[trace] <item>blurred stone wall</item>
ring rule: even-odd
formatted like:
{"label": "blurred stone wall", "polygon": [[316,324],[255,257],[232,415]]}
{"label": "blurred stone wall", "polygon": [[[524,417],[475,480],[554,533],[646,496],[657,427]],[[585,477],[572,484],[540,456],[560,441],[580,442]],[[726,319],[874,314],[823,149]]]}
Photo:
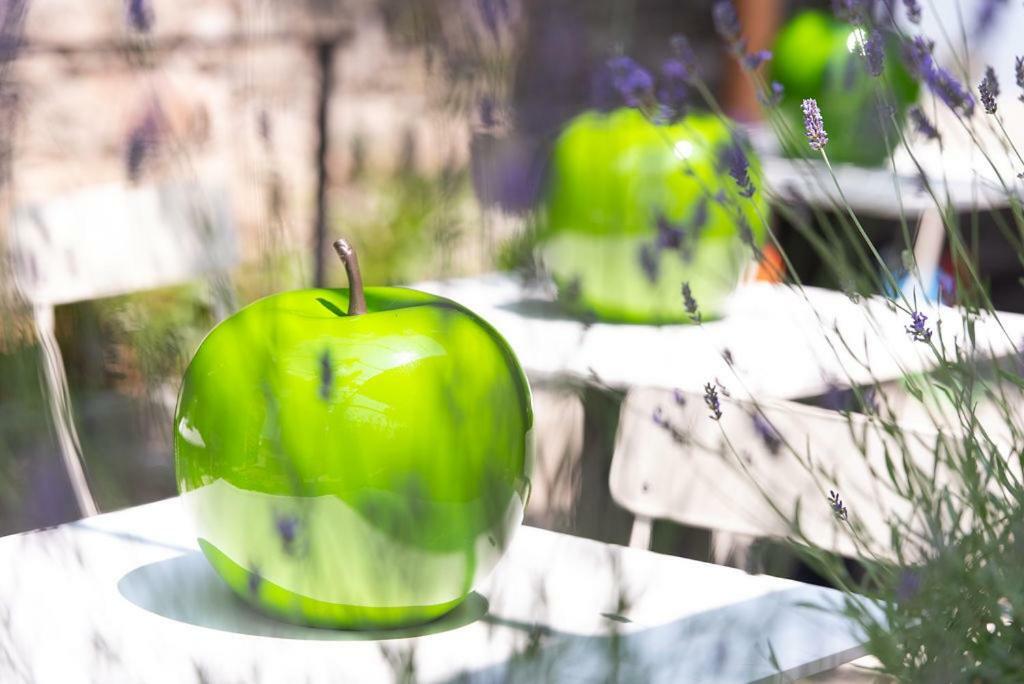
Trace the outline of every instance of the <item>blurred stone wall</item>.
{"label": "blurred stone wall", "polygon": [[3,123],[8,152],[4,215],[16,204],[44,201],[56,195],[106,183],[138,184],[185,178],[228,187],[245,259],[251,260],[270,247],[309,253],[315,219],[317,176],[317,105],[321,87],[317,45],[334,41],[327,162],[328,192],[340,191],[354,175],[414,170],[429,175],[452,163],[465,164],[469,130],[466,118],[444,105],[444,72],[432,67],[422,44],[395,45],[379,1],[302,0],[295,2],[244,0],[13,0],[0,7],[6,25]]}

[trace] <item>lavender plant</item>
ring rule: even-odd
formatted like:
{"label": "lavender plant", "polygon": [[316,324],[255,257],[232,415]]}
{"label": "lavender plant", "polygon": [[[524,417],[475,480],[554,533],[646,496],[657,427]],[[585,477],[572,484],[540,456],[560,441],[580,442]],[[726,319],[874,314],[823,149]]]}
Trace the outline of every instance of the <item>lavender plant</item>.
{"label": "lavender plant", "polygon": [[[802,100],[803,131],[795,131],[773,109],[779,90],[754,70],[760,61],[747,58],[742,28],[730,4],[716,3],[714,25],[757,89],[773,131],[784,141],[803,137],[805,148],[819,156],[839,199],[832,215],[812,208],[814,222],[803,220],[779,200],[774,206],[842,278],[859,272],[873,274],[872,289],[907,317],[903,332],[923,350],[933,371],[922,374],[903,367],[899,383],[841,379],[857,397],[856,409],[843,411],[856,453],[810,453],[775,428],[755,400],[749,414],[771,453],[796,461],[818,485],[837,531],[856,549],[856,572],[829,546],[807,534],[799,506],[793,511],[762,488],[776,514],[788,523],[793,548],[832,582],[848,592],[847,612],[868,634],[868,651],[880,661],[882,671],[904,681],[1012,682],[1024,668],[1024,591],[1015,572],[1024,556],[1020,540],[1024,532],[1024,429],[1020,409],[1024,388],[1020,361],[1021,343],[1001,320],[981,270],[978,251],[964,239],[965,229],[989,219],[1024,264],[1024,247],[1017,237],[1024,231],[1019,186],[1007,179],[1006,168],[1024,169],[1016,144],[1000,120],[999,85],[993,68],[986,68],[976,97],[963,85],[970,80],[968,46],[957,46],[947,37],[967,30],[940,32],[954,58],[950,67],[937,63],[931,38],[906,35],[898,25],[884,28],[900,37],[902,57],[927,89],[924,99],[907,114],[920,138],[913,144],[882,95],[878,112],[885,131],[918,169],[924,193],[932,200],[957,267],[953,275],[960,318],[935,322],[899,284],[900,270],[879,253],[828,160],[828,123],[814,98]],[[937,144],[945,157],[944,138],[933,121],[938,114],[969,140],[995,180],[1005,211],[950,213],[940,181],[919,162],[919,145]],[[867,3],[837,2],[834,9],[845,19],[871,26],[862,47],[868,71],[889,88],[880,65],[886,56],[876,35],[882,19],[868,12]],[[851,458],[862,462],[872,490],[883,493],[881,499],[849,499],[850,490],[837,481],[833,463]],[[729,444],[728,411],[715,381],[704,386],[704,403]],[[766,220],[770,241],[782,252],[784,285],[802,294],[804,283]],[[853,355],[857,341],[844,339],[841,321],[833,325],[819,319],[825,338]],[[713,112],[723,115],[695,67],[688,70],[691,88]],[[917,270],[906,213],[901,218],[905,272]],[[1002,353],[978,341],[977,328],[984,323],[1002,331]],[[678,427],[660,413],[655,421],[683,445],[689,445]],[[904,1],[904,13],[912,25],[921,22],[922,8],[918,2]],[[905,422],[910,415],[918,415],[931,431],[927,439]],[[732,447],[736,465],[755,478],[747,455]],[[1024,90],[1024,58],[1014,63],[1017,85]],[[746,187],[741,165],[728,167],[739,188]],[[688,312],[696,307],[683,284],[683,303]],[[864,596],[877,600],[883,615],[867,608]],[[870,529],[864,520],[880,516],[882,527]],[[840,241],[854,238],[851,250],[836,249]],[[857,298],[850,289],[851,299],[867,307],[873,298]],[[975,117],[978,101],[989,117]],[[893,181],[899,194],[900,178],[892,165]]]}

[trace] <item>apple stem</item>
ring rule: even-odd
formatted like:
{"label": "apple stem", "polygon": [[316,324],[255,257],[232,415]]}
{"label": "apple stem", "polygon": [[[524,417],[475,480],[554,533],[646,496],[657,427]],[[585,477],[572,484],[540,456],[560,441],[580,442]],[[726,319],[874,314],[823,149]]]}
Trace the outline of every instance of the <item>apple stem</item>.
{"label": "apple stem", "polygon": [[344,239],[338,239],[332,245],[338,254],[345,267],[349,285],[349,304],[348,315],[352,316],[366,313],[367,309],[365,299],[363,283],[356,252],[352,246]]}

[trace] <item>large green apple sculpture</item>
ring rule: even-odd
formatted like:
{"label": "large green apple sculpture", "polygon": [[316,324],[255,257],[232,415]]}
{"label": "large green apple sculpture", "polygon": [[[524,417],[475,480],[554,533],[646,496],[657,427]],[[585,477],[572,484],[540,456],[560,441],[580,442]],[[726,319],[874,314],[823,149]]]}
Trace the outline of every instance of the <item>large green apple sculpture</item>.
{"label": "large green apple sculpture", "polygon": [[779,106],[795,135],[794,140],[784,141],[783,149],[792,156],[805,156],[809,152],[804,137],[801,103],[805,98],[814,98],[819,104],[829,137],[827,151],[832,161],[867,166],[876,166],[886,161],[899,139],[887,114],[879,114],[880,95],[894,108],[896,122],[904,122],[907,108],[917,99],[918,85],[901,61],[897,38],[890,35],[884,41],[884,67],[880,77],[872,77],[866,69],[863,44],[868,35],[865,30],[843,22],[821,11],[810,10],[798,14],[780,31],[773,49],[773,59],[770,64],[772,78],[784,86],[784,96]]}
{"label": "large green apple sculpture", "polygon": [[447,299],[408,289],[362,287],[355,255],[343,240],[335,245],[347,267],[350,289],[317,289],[286,292],[254,302],[218,325],[201,344],[185,375],[175,419],[175,451],[178,487],[196,523],[200,547],[217,572],[238,595],[273,616],[324,627],[389,628],[427,622],[455,608],[496,564],[521,521],[529,491],[531,398],[526,378],[508,345],[492,327],[468,310]]}
{"label": "large green apple sculpture", "polygon": [[[573,119],[560,136],[553,151],[550,181],[538,233],[539,253],[568,305],[610,321],[645,323],[689,322],[692,318],[681,295],[681,285],[686,282],[704,320],[716,316],[753,254],[743,239],[761,244],[767,217],[760,167],[751,150],[737,140],[722,119],[706,114],[691,114],[671,125],[656,125],[635,109],[620,109],[610,113],[586,112]],[[741,150],[748,162],[753,197],[745,197],[728,171],[730,154]]]}

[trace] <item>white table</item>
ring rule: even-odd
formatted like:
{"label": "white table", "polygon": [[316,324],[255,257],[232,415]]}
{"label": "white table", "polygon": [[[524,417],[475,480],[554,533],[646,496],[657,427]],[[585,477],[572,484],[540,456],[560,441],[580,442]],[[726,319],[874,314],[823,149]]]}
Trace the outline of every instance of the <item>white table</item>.
{"label": "white table", "polygon": [[[523,526],[493,576],[455,613],[422,629],[370,634],[314,629],[279,623],[251,610],[229,592],[198,552],[182,507],[175,498],[57,527],[0,539],[0,655],[0,681],[72,684],[79,682],[396,682],[395,668],[412,667],[417,681],[432,682],[588,682],[607,681],[614,653],[618,653],[620,681],[669,682],[741,682],[770,680],[779,673],[769,662],[770,645],[785,676],[801,676],[830,669],[863,653],[855,629],[835,612],[843,599],[836,591],[678,558],[595,542]],[[826,607],[829,612],[808,608],[806,603]]]}
{"label": "white table", "polygon": [[[841,293],[814,287],[805,288],[807,298],[786,286],[757,283],[740,286],[728,301],[724,318],[699,325],[666,325],[586,324],[565,312],[546,289],[526,287],[511,274],[490,275],[417,284],[415,288],[446,296],[468,307],[490,322],[508,340],[531,379],[595,379],[622,389],[637,387],[702,391],[704,384],[717,378],[736,396],[781,399],[815,397],[835,387],[898,379],[907,372],[929,370],[937,364],[926,346],[910,340],[904,329],[911,322],[907,314],[890,309],[881,297],[856,304]],[[992,317],[984,316],[977,325],[978,346],[999,357],[1012,352],[1024,336],[1024,315],[1000,314],[1006,333]],[[947,345],[952,349],[954,335],[962,336],[960,314],[953,308],[921,305],[932,328],[941,319]],[[728,349],[734,362],[730,367],[723,356]]]}

